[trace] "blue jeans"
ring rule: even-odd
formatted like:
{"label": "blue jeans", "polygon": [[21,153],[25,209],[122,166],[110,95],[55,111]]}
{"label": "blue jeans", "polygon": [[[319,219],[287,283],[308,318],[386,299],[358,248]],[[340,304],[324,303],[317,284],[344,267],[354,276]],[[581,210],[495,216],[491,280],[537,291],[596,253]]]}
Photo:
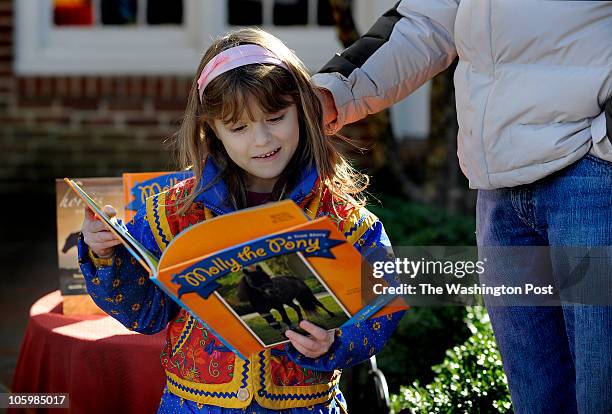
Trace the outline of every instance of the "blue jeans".
{"label": "blue jeans", "polygon": [[[486,303],[508,380],[515,413],[563,413],[612,414],[612,306],[573,305],[553,306],[492,306]],[[576,163],[550,176],[531,184],[512,188],[479,191],[477,206],[477,239],[480,246],[612,246],[612,163],[587,155]],[[554,270],[559,264],[552,254],[544,264]],[[489,263],[489,269],[495,271],[495,263]],[[498,269],[507,273],[508,269]]]}

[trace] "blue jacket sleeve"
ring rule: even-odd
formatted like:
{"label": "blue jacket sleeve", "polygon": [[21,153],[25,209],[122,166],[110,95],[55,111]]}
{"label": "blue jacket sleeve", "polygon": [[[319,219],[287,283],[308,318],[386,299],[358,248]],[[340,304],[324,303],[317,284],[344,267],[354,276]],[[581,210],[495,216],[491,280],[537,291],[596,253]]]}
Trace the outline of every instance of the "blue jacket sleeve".
{"label": "blue jacket sleeve", "polygon": [[[85,279],[87,291],[98,306],[129,329],[146,334],[154,334],[164,329],[171,320],[175,318],[181,308],[149,279],[149,274],[127,250],[123,245],[115,246],[115,256],[111,259],[97,259],[92,256],[88,247],[80,236],[78,244],[79,256],[79,264]],[[144,207],[127,226],[129,232],[146,248],[158,258],[162,255],[145,218]]]}
{"label": "blue jacket sleeve", "polygon": [[[380,352],[384,345],[388,340],[406,311],[396,312],[337,329],[333,344],[327,353],[317,358],[309,358],[301,354],[290,343],[286,347],[287,353],[291,359],[302,367],[320,371],[331,371],[350,367],[363,361]],[[364,249],[375,247],[391,246],[381,221],[376,220],[355,244],[356,248],[363,254],[365,259],[371,262],[376,259],[377,254],[368,254],[372,252],[381,252],[381,249]]]}

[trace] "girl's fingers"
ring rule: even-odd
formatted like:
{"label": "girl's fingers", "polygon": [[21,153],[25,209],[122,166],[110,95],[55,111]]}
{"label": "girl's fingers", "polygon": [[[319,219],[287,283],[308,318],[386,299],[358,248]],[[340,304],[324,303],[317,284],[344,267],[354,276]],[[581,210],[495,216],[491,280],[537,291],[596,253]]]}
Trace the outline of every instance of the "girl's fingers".
{"label": "girl's fingers", "polygon": [[296,349],[296,350],[305,356],[311,358],[315,358],[321,355],[322,355],[322,353],[318,353],[310,350],[303,347],[299,344],[293,343],[293,341],[292,340],[292,344]]}
{"label": "girl's fingers", "polygon": [[110,217],[112,217],[116,215],[117,213],[116,209],[111,205],[105,205],[102,209],[103,212]]}
{"label": "girl's fingers", "polygon": [[86,240],[92,240],[97,241],[101,236],[105,238],[104,234],[112,233],[105,228],[106,227],[100,228],[92,223],[85,223],[82,228],[81,231]]}
{"label": "girl's fingers", "polygon": [[299,325],[303,329],[310,334],[316,339],[320,341],[329,341],[330,333],[326,330],[306,320],[302,320]]}
{"label": "girl's fingers", "polygon": [[88,245],[104,243],[112,241],[119,241],[111,232],[107,231],[102,232],[96,232],[84,234],[85,241]]}
{"label": "girl's fingers", "polygon": [[98,242],[102,243],[112,241],[118,241],[117,237],[112,233],[110,231],[107,231],[103,232],[97,233],[98,237]]}
{"label": "girl's fingers", "polygon": [[317,343],[312,339],[302,335],[290,330],[285,331],[285,336],[290,339],[294,347],[297,342],[301,347],[310,351],[315,351],[319,348]]}
{"label": "girl's fingers", "polygon": [[[87,220],[94,221],[96,222],[101,220],[95,212],[88,207],[87,206],[84,208],[85,214],[85,219]],[[105,205],[102,209],[103,212],[110,218],[116,216],[117,212],[117,210],[111,205]]]}
{"label": "girl's fingers", "polygon": [[89,231],[93,233],[97,233],[108,232],[107,228],[103,222],[99,220],[95,220],[97,221],[90,222],[88,228]]}
{"label": "girl's fingers", "polygon": [[97,245],[98,249],[105,249],[119,245],[121,242],[118,240],[111,240],[113,241],[103,242],[105,243],[100,243]]}
{"label": "girl's fingers", "polygon": [[320,356],[327,352],[331,346],[334,340],[334,332],[325,330],[305,320],[300,323],[300,327],[309,333],[313,337],[308,337],[289,330],[284,333],[290,340],[292,344],[299,352],[308,357],[315,358]]}

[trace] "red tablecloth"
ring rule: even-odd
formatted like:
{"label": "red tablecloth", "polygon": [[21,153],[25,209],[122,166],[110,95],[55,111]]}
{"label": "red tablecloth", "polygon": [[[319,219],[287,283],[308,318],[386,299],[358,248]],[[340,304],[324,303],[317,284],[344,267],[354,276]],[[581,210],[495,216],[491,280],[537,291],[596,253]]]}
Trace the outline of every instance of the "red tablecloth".
{"label": "red tablecloth", "polygon": [[[165,331],[152,336],[137,334],[128,330],[110,316],[75,316],[62,314],[62,296],[56,291],[41,298],[31,307],[29,322],[21,348],[12,386],[12,392],[60,392],[69,393],[71,413],[147,413],[156,412],[164,386],[165,377],[159,361],[159,356],[165,336]],[[36,412],[48,412],[42,409]]]}

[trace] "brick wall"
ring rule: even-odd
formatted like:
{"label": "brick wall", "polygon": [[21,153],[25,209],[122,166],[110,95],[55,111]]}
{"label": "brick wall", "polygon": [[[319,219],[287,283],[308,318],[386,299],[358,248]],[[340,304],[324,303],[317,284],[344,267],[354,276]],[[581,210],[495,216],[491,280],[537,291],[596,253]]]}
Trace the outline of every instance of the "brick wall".
{"label": "brick wall", "polygon": [[45,178],[60,176],[92,176],[115,175],[125,171],[139,171],[163,168],[167,166],[168,155],[161,143],[175,130],[183,110],[189,80],[169,77],[9,77],[8,81],[11,85],[8,107],[1,120],[10,155],[0,171],[2,178],[22,177],[8,186],[40,185]]}
{"label": "brick wall", "polygon": [[128,171],[141,171],[173,168],[163,141],[175,131],[185,105],[190,79],[186,77],[162,76],[155,77],[133,76],[100,77],[96,76],[19,76],[13,72],[14,41],[13,36],[13,9],[11,0],[0,0],[0,136],[3,148],[0,152],[0,193],[29,191],[53,193],[52,181],[55,177],[72,176],[113,176]]}

